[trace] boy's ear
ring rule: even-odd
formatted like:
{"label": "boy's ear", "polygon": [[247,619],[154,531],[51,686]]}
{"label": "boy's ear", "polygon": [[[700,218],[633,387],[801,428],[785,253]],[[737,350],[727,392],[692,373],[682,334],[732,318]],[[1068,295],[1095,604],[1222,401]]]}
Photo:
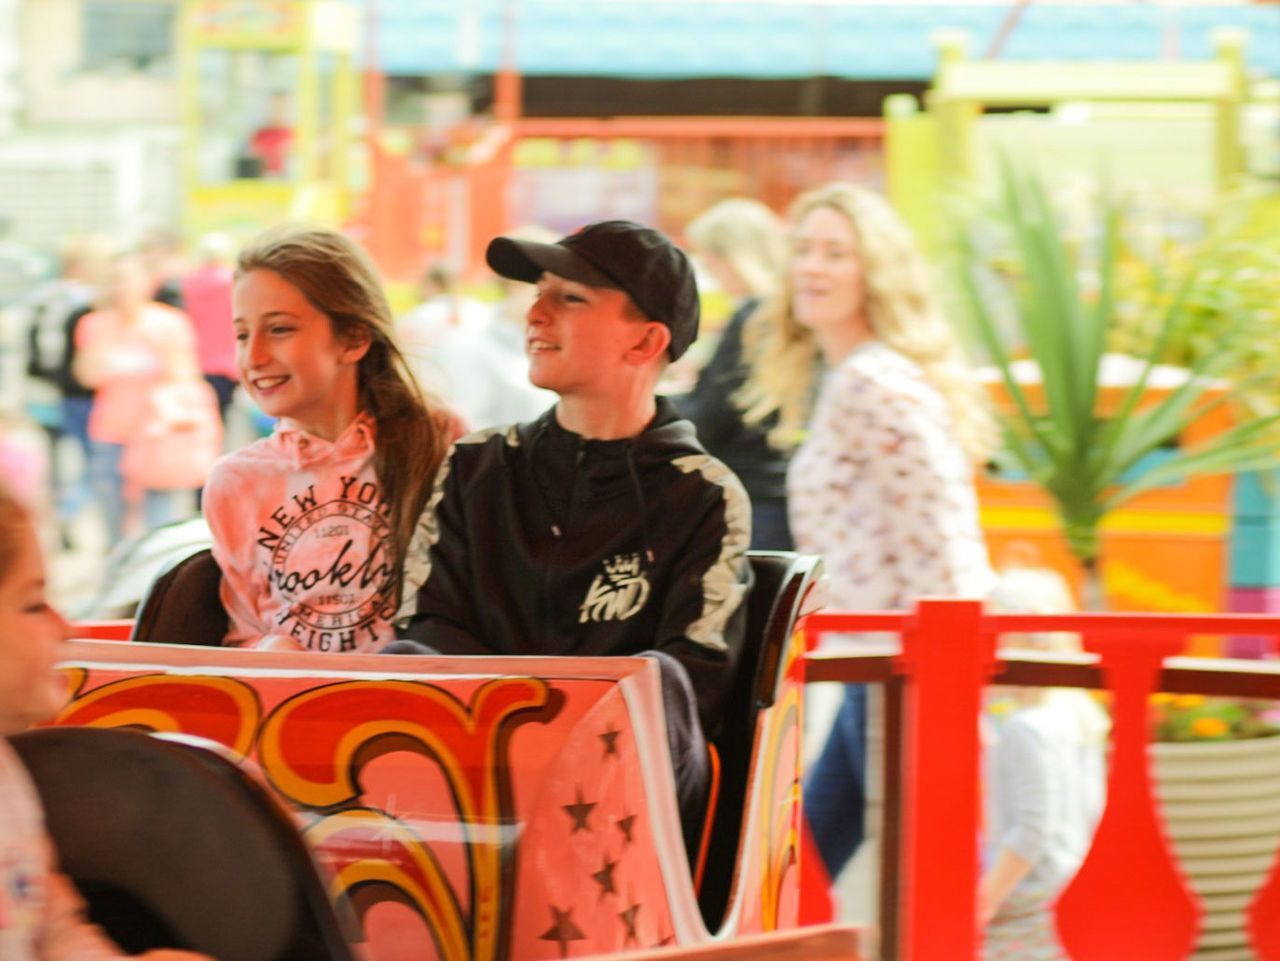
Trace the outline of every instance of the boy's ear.
{"label": "boy's ear", "polygon": [[343,362],[358,363],[368,351],[372,343],[372,334],[368,328],[362,326],[357,329],[350,331],[344,338],[345,344],[342,355]]}
{"label": "boy's ear", "polygon": [[646,364],[655,359],[665,356],[671,337],[670,330],[666,325],[655,322],[646,322],[644,334],[634,344],[629,353],[629,358],[637,365]]}

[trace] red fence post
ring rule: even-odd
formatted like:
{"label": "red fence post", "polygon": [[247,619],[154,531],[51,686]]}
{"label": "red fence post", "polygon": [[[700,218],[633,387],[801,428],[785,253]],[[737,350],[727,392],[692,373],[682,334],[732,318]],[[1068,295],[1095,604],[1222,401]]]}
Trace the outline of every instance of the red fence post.
{"label": "red fence post", "polygon": [[926,599],[917,602],[914,620],[904,632],[900,669],[906,676],[904,773],[902,958],[906,961],[966,960],[976,957],[980,747],[978,726],[983,686],[995,667],[994,636],[982,632],[983,605],[981,601]]}
{"label": "red fence post", "polygon": [[1182,633],[1134,632],[1122,635],[1086,636],[1085,648],[1098,653],[1113,701],[1113,732],[1106,805],[1089,851],[1075,877],[1062,892],[1057,903],[1057,927],[1063,945],[1075,961],[1180,961],[1191,954],[1199,926],[1200,908],[1175,859],[1155,807],[1148,754],[1147,700],[1155,688],[1164,657],[1179,653],[1185,641]]}

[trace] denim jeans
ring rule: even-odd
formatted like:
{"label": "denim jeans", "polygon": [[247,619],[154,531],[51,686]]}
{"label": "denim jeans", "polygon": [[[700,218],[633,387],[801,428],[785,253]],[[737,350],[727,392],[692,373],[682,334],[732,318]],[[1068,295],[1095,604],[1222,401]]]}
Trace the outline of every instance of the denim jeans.
{"label": "denim jeans", "polygon": [[93,398],[75,396],[63,398],[61,402],[61,432],[63,437],[73,439],[78,448],[79,458],[82,462],[82,472],[73,474],[60,454],[56,461],[57,469],[56,484],[58,517],[65,522],[74,519],[95,496],[90,481],[90,444],[87,434],[87,424]]}
{"label": "denim jeans", "polygon": [[780,498],[752,502],[752,534],[750,546],[752,550],[795,550],[789,526],[786,501]]}
{"label": "denim jeans", "polygon": [[866,705],[867,697],[866,684],[845,685],[844,697],[836,715],[826,744],[805,784],[804,793],[804,813],[813,837],[833,882],[864,840],[867,738]]}
{"label": "denim jeans", "polygon": [[89,475],[91,488],[102,512],[107,529],[109,546],[113,547],[123,539],[126,508],[124,485],[120,467],[124,449],[123,445],[91,439],[89,443]]}

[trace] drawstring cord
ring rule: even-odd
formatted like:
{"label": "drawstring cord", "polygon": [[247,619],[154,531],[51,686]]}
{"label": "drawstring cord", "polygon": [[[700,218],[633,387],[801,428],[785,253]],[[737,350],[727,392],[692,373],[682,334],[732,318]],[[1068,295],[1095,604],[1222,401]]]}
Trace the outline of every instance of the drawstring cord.
{"label": "drawstring cord", "polygon": [[648,514],[638,473],[634,460],[634,445],[629,439],[625,446],[625,459],[631,481],[633,492],[636,497],[640,511],[644,554],[650,564],[654,563],[655,557],[651,545]]}
{"label": "drawstring cord", "polygon": [[[642,487],[634,458],[634,443],[629,440],[625,443],[624,456],[631,485],[640,513],[643,547],[643,553],[649,564],[655,563],[655,555],[651,546],[650,527],[648,513]],[[555,538],[562,538],[564,534],[560,519],[553,508],[536,470],[532,470],[532,474],[536,491],[544,509],[551,519],[550,530]],[[534,461],[535,449],[549,428],[544,421],[535,432],[530,441],[529,452],[530,463]],[[586,441],[579,438],[575,467],[580,467],[585,453]]]}
{"label": "drawstring cord", "polygon": [[[550,529],[554,537],[563,538],[563,531],[558,518],[550,503],[536,469],[533,468],[535,448],[549,428],[545,421],[539,424],[530,442],[529,452],[530,472],[533,479],[535,488],[547,514],[551,519]],[[581,458],[581,448],[579,454],[579,462]]]}

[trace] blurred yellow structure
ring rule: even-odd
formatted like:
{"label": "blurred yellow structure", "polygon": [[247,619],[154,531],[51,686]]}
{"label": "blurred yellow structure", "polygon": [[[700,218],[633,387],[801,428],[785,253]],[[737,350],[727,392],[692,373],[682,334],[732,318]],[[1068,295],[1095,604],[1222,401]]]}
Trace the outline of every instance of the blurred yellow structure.
{"label": "blurred yellow structure", "polygon": [[305,220],[335,224],[347,217],[351,206],[352,157],[359,140],[354,133],[358,121],[359,78],[352,61],[362,36],[359,5],[343,0],[283,0],[248,3],[237,0],[192,0],[181,5],[179,27],[182,101],[184,226],[189,236],[216,229],[242,236],[283,220]]}
{"label": "blurred yellow structure", "polygon": [[[911,95],[894,95],[885,100],[886,135],[885,156],[890,198],[929,249],[939,249],[947,211],[941,200],[952,189],[998,182],[992,171],[1002,155],[1035,167],[1048,183],[1081,176],[1116,186],[1141,185],[1144,190],[1164,190],[1184,201],[1208,203],[1222,191],[1236,186],[1245,170],[1240,117],[1248,94],[1244,57],[1246,34],[1239,30],[1218,30],[1215,59],[1088,63],[970,60],[965,55],[965,34],[948,30],[938,34],[939,68],[922,113]],[[984,113],[986,107],[1005,112]]]}

